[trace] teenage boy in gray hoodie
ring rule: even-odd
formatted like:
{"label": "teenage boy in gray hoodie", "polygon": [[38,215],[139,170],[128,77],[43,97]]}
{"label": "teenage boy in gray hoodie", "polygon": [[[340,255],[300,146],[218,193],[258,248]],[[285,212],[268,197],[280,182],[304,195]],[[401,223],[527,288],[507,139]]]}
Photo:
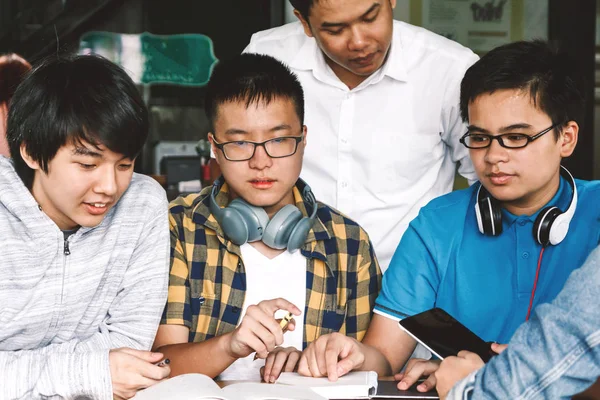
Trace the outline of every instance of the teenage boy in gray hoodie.
{"label": "teenage boy in gray hoodie", "polygon": [[11,102],[7,126],[7,134],[12,160],[0,156],[0,399],[77,398],[111,399],[132,397],[138,389],[147,387],[165,378],[170,372],[168,367],[155,366],[163,356],[148,351],[154,338],[167,295],[169,236],[166,195],[160,186],[149,178],[133,173],[134,163],[147,137],[148,125],[147,110],[134,84],[122,69],[106,60],[95,56],[61,56],[48,60],[31,72],[18,88]]}

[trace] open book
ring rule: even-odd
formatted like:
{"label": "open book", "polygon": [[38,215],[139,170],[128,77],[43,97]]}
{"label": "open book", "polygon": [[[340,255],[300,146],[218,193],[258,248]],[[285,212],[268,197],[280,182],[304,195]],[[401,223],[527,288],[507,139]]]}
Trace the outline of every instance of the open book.
{"label": "open book", "polygon": [[210,377],[200,374],[184,374],[159,383],[140,392],[132,399],[139,400],[163,400],[167,399],[186,400],[327,400],[307,387],[294,387],[281,385],[250,382],[242,382],[229,385],[221,389]]}
{"label": "open book", "polygon": [[333,383],[326,378],[314,378],[301,376],[297,373],[283,372],[277,380],[275,384],[290,385],[297,387],[308,387],[320,395],[328,399],[368,399],[376,394],[378,384],[377,377],[377,373],[372,371],[355,371],[343,376]]}
{"label": "open book", "polygon": [[416,386],[423,381],[417,383],[407,390],[397,390],[397,382],[384,380],[379,381],[376,372],[356,371],[341,377],[335,382],[331,382],[326,378],[317,378],[305,377],[295,373],[282,373],[276,383],[279,384],[294,385],[296,387],[308,387],[320,395],[328,399],[357,399],[382,398],[405,399],[440,399],[435,391],[424,393],[417,391]]}

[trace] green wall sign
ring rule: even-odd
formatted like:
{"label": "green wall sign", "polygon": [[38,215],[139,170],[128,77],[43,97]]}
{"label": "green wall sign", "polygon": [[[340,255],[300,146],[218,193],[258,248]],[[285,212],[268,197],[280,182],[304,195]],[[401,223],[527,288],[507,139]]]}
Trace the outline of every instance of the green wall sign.
{"label": "green wall sign", "polygon": [[111,60],[125,69],[136,83],[145,85],[158,84],[167,84],[193,86],[203,86],[208,82],[213,68],[218,61],[214,54],[212,40],[207,36],[200,34],[155,35],[150,33],[134,34],[122,34],[95,31],[86,33],[80,38],[79,54],[99,54]]}

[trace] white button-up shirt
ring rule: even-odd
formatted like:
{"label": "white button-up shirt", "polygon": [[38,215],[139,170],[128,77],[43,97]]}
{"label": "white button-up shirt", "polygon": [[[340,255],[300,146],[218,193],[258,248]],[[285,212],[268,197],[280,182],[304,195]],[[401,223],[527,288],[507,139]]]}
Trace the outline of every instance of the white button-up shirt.
{"label": "white button-up shirt", "polygon": [[352,91],[332,72],[314,39],[306,36],[299,21],[254,34],[245,52],[268,54],[286,63],[299,78],[305,93],[305,124],[308,129],[307,146],[301,175],[311,187],[317,198],[355,219],[369,233],[382,269],[386,269],[403,233],[420,208],[432,199],[452,190],[457,163],[460,163],[459,173],[473,181],[475,176],[466,148],[459,143],[459,138],[467,130],[459,114],[460,82],[467,68],[477,60],[477,56],[469,49],[429,31],[394,20],[392,45],[386,63]]}

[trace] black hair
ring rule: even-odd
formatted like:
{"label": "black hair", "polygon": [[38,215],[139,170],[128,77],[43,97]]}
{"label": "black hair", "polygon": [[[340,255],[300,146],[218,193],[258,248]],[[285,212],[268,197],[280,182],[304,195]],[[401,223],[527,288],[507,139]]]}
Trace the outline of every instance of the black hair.
{"label": "black hair", "polygon": [[272,100],[280,98],[292,100],[301,125],[304,125],[304,96],[302,87],[297,78],[283,63],[270,56],[250,53],[243,53],[228,60],[219,62],[215,67],[206,88],[205,103],[205,110],[213,132],[219,105],[228,102],[244,101],[247,107],[254,103],[262,102],[269,104]]}
{"label": "black hair", "polygon": [[16,171],[27,187],[32,188],[34,173],[21,157],[20,149],[23,144],[28,155],[39,164],[44,173],[48,173],[48,165],[62,146],[84,142],[97,146],[102,145],[114,152],[133,160],[140,153],[148,135],[148,112],[136,86],[123,69],[106,59],[95,55],[71,55],[67,56],[51,56],[33,69],[18,87],[11,101],[7,124],[7,138]]}
{"label": "black hair", "polygon": [[302,16],[307,23],[308,23],[309,19],[308,18],[310,14],[310,10],[314,4],[315,0],[289,0],[294,9],[296,9]]}
{"label": "black hair", "polygon": [[[469,121],[468,108],[469,104],[482,94],[491,94],[498,90],[513,89],[528,91],[534,106],[548,115],[554,124],[564,124],[570,121],[575,121],[582,127],[585,111],[585,83],[577,65],[568,55],[557,47],[541,40],[510,43],[491,50],[467,70],[461,84],[460,103],[461,116],[464,121]],[[561,129],[557,129],[555,133],[557,138]]]}

